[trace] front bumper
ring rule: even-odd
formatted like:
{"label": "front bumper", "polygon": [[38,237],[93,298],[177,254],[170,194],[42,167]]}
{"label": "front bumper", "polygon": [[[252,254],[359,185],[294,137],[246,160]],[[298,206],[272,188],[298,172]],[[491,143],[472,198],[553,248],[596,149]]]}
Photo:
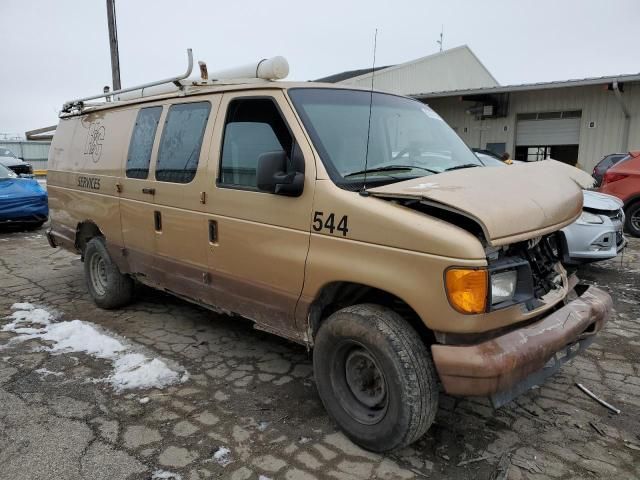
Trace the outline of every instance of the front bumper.
{"label": "front bumper", "polygon": [[[512,331],[506,334],[478,344],[466,346],[436,344],[431,347],[434,362],[445,392],[452,395],[469,396],[491,396],[495,406],[500,406],[553,373],[565,362],[587,346],[608,320],[612,306],[611,296],[596,287],[579,287],[580,294],[577,298],[551,314],[532,324]],[[550,361],[553,365],[545,368]]]}
{"label": "front bumper", "polygon": [[614,220],[601,215],[604,221],[604,224],[581,224],[576,222],[562,229],[565,242],[564,262],[570,264],[577,264],[613,258],[625,247],[627,242],[623,234],[624,217],[622,213],[620,218]]}

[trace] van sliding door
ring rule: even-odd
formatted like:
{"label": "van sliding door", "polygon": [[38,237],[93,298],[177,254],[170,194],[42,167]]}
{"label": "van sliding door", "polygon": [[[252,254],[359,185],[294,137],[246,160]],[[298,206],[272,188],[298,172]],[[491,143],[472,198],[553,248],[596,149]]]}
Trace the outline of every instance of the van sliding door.
{"label": "van sliding door", "polygon": [[207,177],[207,155],[211,134],[219,100],[216,96],[193,97],[187,103],[183,97],[170,100],[163,122],[154,173],[155,180],[154,203],[155,261],[157,269],[163,272],[163,287],[173,292],[204,303],[213,303],[208,278],[207,249],[209,234],[207,219],[204,210],[208,200],[206,196],[207,183],[211,180]]}
{"label": "van sliding door", "polygon": [[155,253],[155,232],[153,215],[155,207],[153,171],[151,160],[157,152],[157,145],[156,136],[163,112],[163,105],[155,105],[139,109],[132,131],[124,170],[120,183],[120,211],[124,244],[126,251],[126,256],[131,272],[142,276],[154,283],[161,282],[161,273],[156,270],[154,261]]}

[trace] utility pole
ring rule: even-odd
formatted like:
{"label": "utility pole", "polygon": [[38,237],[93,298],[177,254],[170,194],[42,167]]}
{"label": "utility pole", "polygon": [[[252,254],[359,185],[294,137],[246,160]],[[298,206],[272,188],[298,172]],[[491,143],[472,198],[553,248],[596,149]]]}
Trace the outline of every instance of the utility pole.
{"label": "utility pole", "polygon": [[119,57],[116,20],[115,5],[115,0],[106,0],[108,21],[108,25],[110,49],[111,58],[112,80],[112,90],[121,90],[120,74]]}

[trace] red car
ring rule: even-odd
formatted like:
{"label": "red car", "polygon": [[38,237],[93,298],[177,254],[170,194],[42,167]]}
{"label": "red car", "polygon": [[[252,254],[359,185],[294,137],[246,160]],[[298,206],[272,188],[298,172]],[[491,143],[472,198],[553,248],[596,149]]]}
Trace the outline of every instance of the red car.
{"label": "red car", "polygon": [[626,219],[626,227],[630,234],[636,237],[640,237],[640,151],[631,151],[628,156],[612,167],[605,173],[602,184],[599,190],[600,192],[615,196],[624,202]]}

